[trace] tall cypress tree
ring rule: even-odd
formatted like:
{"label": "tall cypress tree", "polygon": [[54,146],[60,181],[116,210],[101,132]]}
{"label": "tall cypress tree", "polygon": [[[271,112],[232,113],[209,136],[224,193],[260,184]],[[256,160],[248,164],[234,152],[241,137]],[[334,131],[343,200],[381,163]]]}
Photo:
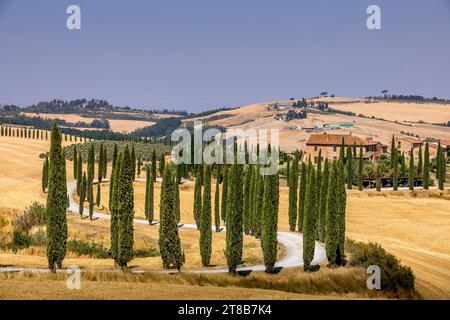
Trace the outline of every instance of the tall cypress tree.
{"label": "tall cypress tree", "polygon": [[394,156],[398,155],[397,154],[397,152],[395,144],[395,139],[394,134],[392,137],[390,151],[391,156],[390,161],[390,167],[393,168],[394,166],[395,160]]}
{"label": "tall cypress tree", "polygon": [[220,174],[220,168],[221,167],[217,166],[217,174],[215,190],[214,206],[215,226],[216,232],[220,232],[220,187],[219,183],[220,179],[219,180]]}
{"label": "tall cypress tree", "polygon": [[73,173],[74,179],[77,179],[78,167],[78,153],[76,147],[74,147],[73,154]]}
{"label": "tall cypress tree", "polygon": [[298,206],[297,202],[298,192],[298,159],[294,158],[290,172],[291,172],[289,188],[289,203],[288,212],[290,231],[295,231],[297,223],[297,210]]}
{"label": "tall cypress tree", "polygon": [[238,164],[234,163],[230,170],[228,185],[227,210],[226,220],[227,224],[226,235],[226,249],[225,254],[230,275],[236,275],[237,267],[241,262],[242,258],[243,236],[243,225],[242,220],[243,216],[242,197],[242,170],[240,169]]}
{"label": "tall cypress tree", "polygon": [[101,199],[101,190],[100,183],[98,183],[97,186],[96,201],[96,203],[95,201],[97,207],[100,207]]}
{"label": "tall cypress tree", "polygon": [[184,254],[181,248],[181,243],[178,232],[178,227],[175,214],[174,183],[174,179],[172,179],[170,170],[167,166],[164,170],[162,186],[161,189],[159,239],[160,252],[164,268],[177,268],[179,271],[184,263]]}
{"label": "tall cypress tree", "polygon": [[364,164],[363,155],[363,148],[361,144],[360,149],[358,165],[358,187],[359,191],[363,191],[363,168]]}
{"label": "tall cypress tree", "polygon": [[400,176],[401,178],[405,178],[406,176],[406,161],[405,156],[403,151],[400,158]]}
{"label": "tall cypress tree", "polygon": [[48,156],[46,156],[46,158],[43,163],[42,176],[42,184],[41,182],[42,188],[42,192],[43,190],[44,194],[48,186],[48,177],[49,165]]}
{"label": "tall cypress tree", "polygon": [[55,272],[56,266],[61,268],[66,253],[67,231],[67,220],[66,216],[67,202],[67,195],[66,172],[65,158],[61,143],[61,133],[57,125],[53,124],[52,128],[50,152],[48,190],[46,209],[46,250],[49,269]]}
{"label": "tall cypress tree", "polygon": [[89,214],[89,218],[92,222],[93,216],[94,201],[93,190],[93,183],[88,183],[88,185],[89,191],[87,192],[88,196],[88,200]]}
{"label": "tall cypress tree", "polygon": [[113,195],[114,185],[114,171],[117,164],[118,152],[117,144],[114,144],[114,148],[112,162],[112,169],[110,177],[110,181],[109,198],[108,206],[110,210],[110,214],[112,211],[112,205],[114,194]]}
{"label": "tall cypress tree", "polygon": [[202,260],[202,264],[207,267],[210,263],[212,243],[211,211],[211,168],[207,164],[204,176],[204,185],[203,198],[201,219],[200,228],[200,252]]}
{"label": "tall cypress tree", "polygon": [[163,176],[163,174],[165,166],[165,155],[163,152],[160,156],[159,167],[159,171],[161,176]]}
{"label": "tall cypress tree", "polygon": [[[198,174],[195,181],[194,194],[194,207],[193,209],[194,217],[197,227],[197,229],[200,229],[201,218],[202,206],[202,186],[203,182],[202,181],[202,176],[204,175]],[[203,171],[203,166],[200,166],[199,170]]]}
{"label": "tall cypress tree", "polygon": [[132,144],[131,153],[131,159],[132,177],[132,181],[135,181],[136,177],[136,155],[135,148],[134,144]]}
{"label": "tall cypress tree", "polygon": [[108,154],[107,149],[105,146],[103,149],[103,166],[102,170],[103,174],[103,178],[106,178],[107,176],[108,159]]}
{"label": "tall cypress tree", "polygon": [[306,187],[307,169],[306,165],[303,161],[301,164],[300,182],[299,191],[298,216],[298,229],[300,233],[303,229],[304,210],[305,204]]}
{"label": "tall cypress tree", "polygon": [[286,173],[286,177],[287,185],[289,188],[290,184],[290,179],[291,175],[290,166],[290,159],[288,156],[287,162]]}
{"label": "tall cypress tree", "polygon": [[326,211],[325,239],[325,244],[326,254],[329,262],[331,266],[336,265],[337,261],[337,213],[338,209],[337,202],[338,198],[337,181],[337,165],[335,160],[330,169],[330,173],[327,196]]}
{"label": "tall cypress tree", "polygon": [[278,173],[272,175],[268,175],[265,180],[263,202],[263,212],[261,230],[261,245],[263,253],[265,268],[267,273],[273,273],[277,255],[277,231],[279,203],[279,178]]}
{"label": "tall cypress tree", "polygon": [[150,209],[149,205],[150,199],[149,195],[150,191],[149,186],[150,188],[150,182],[151,178],[150,174],[150,170],[149,166],[147,166],[146,171],[146,185],[145,189],[146,191],[145,196],[145,200],[144,211],[145,217],[151,224],[151,221],[149,221],[149,213]]}
{"label": "tall cypress tree", "polygon": [[315,223],[316,203],[315,199],[316,195],[316,179],[314,167],[309,163],[308,168],[307,181],[305,199],[304,217],[302,233],[303,233],[303,252],[304,270],[309,272],[311,265],[314,256],[315,238]]}
{"label": "tall cypress tree", "polygon": [[260,166],[258,165],[255,173],[256,177],[255,186],[254,209],[253,216],[254,214],[254,234],[256,238],[260,238],[261,234],[262,217],[263,209],[264,184],[264,177],[260,173]]}
{"label": "tall cypress tree", "polygon": [[221,210],[221,217],[223,222],[226,222],[226,217],[227,209],[226,211],[227,203],[228,183],[228,167],[225,163],[223,166],[222,173],[222,191]]}
{"label": "tall cypress tree", "polygon": [[[324,170],[323,169],[322,179],[320,187],[320,197],[321,201],[319,202],[318,221],[317,228],[318,226],[318,238],[321,242],[325,240],[325,232],[326,214],[326,210],[327,196],[329,180],[329,164],[328,159],[325,159]],[[346,149],[351,151],[351,148]]]}
{"label": "tall cypress tree", "polygon": [[439,141],[438,149],[437,160],[437,168],[438,186],[439,190],[444,190],[444,187],[446,175],[446,159],[441,145]]}
{"label": "tall cypress tree", "polygon": [[151,161],[151,174],[153,178],[153,179],[156,183],[157,171],[157,166],[156,162],[157,162],[156,156],[156,152],[155,149],[153,149]]}
{"label": "tall cypress tree", "polygon": [[84,208],[84,204],[86,196],[87,180],[86,174],[84,171],[82,178],[78,180],[82,181],[81,182],[80,186],[79,199],[79,212],[81,219],[83,216]]}
{"label": "tall cypress tree", "polygon": [[430,189],[429,188],[429,175],[430,163],[429,148],[428,141],[425,146],[424,159],[424,163],[422,173],[423,171],[423,188],[426,190]]}
{"label": "tall cypress tree", "polygon": [[177,224],[180,223],[181,218],[180,207],[180,194],[179,185],[176,175],[173,176],[174,182],[174,195],[175,211],[175,215]]}
{"label": "tall cypress tree", "polygon": [[92,183],[94,179],[94,173],[95,167],[94,169],[95,161],[95,152],[93,143],[90,147],[88,155],[88,176],[87,174],[88,183]]}
{"label": "tall cypress tree", "polygon": [[346,227],[345,223],[346,205],[346,198],[345,175],[345,171],[344,164],[339,160],[337,170],[337,207],[336,217],[337,231],[337,251],[336,255],[338,264],[343,265],[345,264],[345,249],[345,237]]}
{"label": "tall cypress tree", "polygon": [[134,240],[133,220],[134,216],[134,200],[133,181],[132,162],[132,158],[127,145],[126,145],[123,155],[121,173],[118,178],[117,182],[118,186],[117,195],[118,231],[117,264],[121,267],[126,267],[129,261],[133,259],[134,254],[133,250]]}
{"label": "tall cypress tree", "polygon": [[251,184],[252,168],[250,165],[246,168],[244,177],[243,196],[243,212],[244,226],[244,230],[245,234],[249,235],[251,232],[251,215],[250,211],[251,207],[250,200],[250,192]]}
{"label": "tall cypress tree", "polygon": [[103,144],[101,144],[99,150],[98,170],[97,174],[98,182],[101,183],[102,181],[103,175],[103,171],[104,163],[103,165],[104,160],[103,155],[104,157],[103,148],[104,148]]}
{"label": "tall cypress tree", "polygon": [[409,190],[414,190],[414,174],[415,170],[414,165],[414,156],[413,147],[411,147],[409,161],[409,167],[408,182]]}
{"label": "tall cypress tree", "polygon": [[347,180],[347,189],[351,190],[352,189],[353,179],[353,158],[351,148],[349,145],[347,148],[346,158],[346,162]]}
{"label": "tall cypress tree", "polygon": [[141,157],[138,157],[137,168],[137,175],[139,178],[142,170],[142,161]]}
{"label": "tall cypress tree", "polygon": [[118,262],[118,248],[119,226],[118,199],[119,181],[119,176],[121,175],[122,167],[122,155],[118,154],[115,162],[110,185],[111,189],[110,190],[111,194],[110,199],[110,212],[111,216],[110,225],[111,247],[110,249],[111,255],[115,262],[115,266],[119,266]]}
{"label": "tall cypress tree", "polygon": [[396,149],[395,152],[393,156],[392,155],[393,161],[393,190],[396,191],[398,190],[398,152]]}
{"label": "tall cypress tree", "polygon": [[422,145],[419,146],[418,161],[417,170],[417,174],[420,178],[422,176],[423,162],[423,158]]}
{"label": "tall cypress tree", "polygon": [[344,161],[345,161],[345,146],[344,137],[342,137],[341,145],[340,149],[339,160]]}

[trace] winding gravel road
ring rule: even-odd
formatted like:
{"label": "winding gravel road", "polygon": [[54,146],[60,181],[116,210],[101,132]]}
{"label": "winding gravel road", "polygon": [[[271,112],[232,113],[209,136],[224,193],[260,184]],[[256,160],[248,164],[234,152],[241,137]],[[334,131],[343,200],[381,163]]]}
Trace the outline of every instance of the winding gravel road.
{"label": "winding gravel road", "polygon": [[[303,266],[303,238],[301,234],[293,232],[278,231],[277,241],[285,247],[285,254],[283,258],[275,263],[275,268],[290,268]],[[79,205],[73,197],[74,192],[76,189],[76,181],[70,181],[67,186],[70,204],[69,211],[75,214],[79,214]],[[326,253],[324,248],[316,242],[315,247],[315,253],[312,265],[317,265],[326,259]],[[48,272],[48,269],[36,269],[14,268],[0,268],[0,272],[21,272],[23,271],[39,273],[44,272]],[[236,270],[244,272],[255,271],[265,271],[265,266],[261,264],[251,266],[241,267]],[[221,269],[208,269],[188,270],[192,273],[221,273],[228,272],[228,269],[223,268]],[[93,216],[94,218],[110,220],[110,215],[94,211]],[[196,224],[180,224],[179,229],[197,229]],[[143,219],[134,219],[134,223],[139,224],[148,224],[148,221]],[[144,271],[134,270],[133,273],[141,273]]]}

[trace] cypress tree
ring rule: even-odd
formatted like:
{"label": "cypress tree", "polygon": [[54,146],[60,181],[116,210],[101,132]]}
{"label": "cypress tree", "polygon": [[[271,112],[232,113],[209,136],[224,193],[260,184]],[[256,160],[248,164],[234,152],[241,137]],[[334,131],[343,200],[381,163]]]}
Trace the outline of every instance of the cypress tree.
{"label": "cypress tree", "polygon": [[149,192],[150,194],[150,182],[151,178],[150,174],[150,170],[149,166],[147,166],[146,171],[146,184],[145,191],[146,189],[145,198],[145,202],[144,209],[145,217],[149,222],[151,224],[152,221],[149,221],[149,218],[150,209],[149,205],[150,199]]}
{"label": "cypress tree", "polygon": [[77,157],[78,153],[76,147],[74,147],[74,149],[73,154],[74,152],[73,159],[73,173],[74,179],[77,179],[78,167],[78,161]]}
{"label": "cypress tree", "polygon": [[261,234],[262,217],[263,211],[263,207],[264,185],[264,177],[260,173],[260,166],[258,165],[256,169],[255,193],[254,210],[254,230],[255,230],[254,234],[256,238],[260,238]]}
{"label": "cypress tree", "polygon": [[287,163],[286,176],[287,186],[290,187],[290,178],[291,174],[290,169],[290,158],[287,159]]}
{"label": "cypress tree", "polygon": [[336,217],[337,229],[337,251],[336,255],[338,264],[343,265],[345,264],[345,237],[346,227],[345,223],[346,205],[346,199],[345,176],[345,171],[344,164],[339,160],[337,170],[338,174],[337,197],[338,197]]}
{"label": "cypress tree", "polygon": [[119,177],[121,173],[122,169],[122,155],[118,153],[113,169],[110,185],[110,194],[111,192],[110,201],[110,212],[111,216],[110,225],[111,247],[110,249],[111,255],[115,262],[115,266],[119,266],[117,262],[118,258],[118,243],[119,229],[118,196],[118,189]]}
{"label": "cypress tree", "polygon": [[42,179],[42,190],[45,194],[45,192],[48,186],[48,177],[49,165],[48,156],[46,156],[46,158],[44,162],[43,161]]}
{"label": "cypress tree", "polygon": [[109,207],[111,213],[112,204],[113,200],[114,193],[113,195],[114,185],[114,171],[117,164],[118,152],[117,144],[115,144],[114,147],[112,162],[112,169],[110,179],[109,199],[108,207]]}
{"label": "cypress tree", "polygon": [[156,153],[155,149],[153,149],[151,161],[151,174],[153,178],[153,179],[156,183],[157,172],[156,161],[157,163],[156,157]]}
{"label": "cypress tree", "polygon": [[222,191],[221,210],[221,217],[223,222],[227,221],[226,220],[226,216],[227,210],[226,211],[227,203],[228,181],[228,167],[225,163],[223,166],[222,175]]}
{"label": "cypress tree", "polygon": [[226,221],[227,221],[226,236],[226,249],[225,254],[230,275],[236,275],[237,267],[242,262],[243,232],[243,223],[242,219],[243,217],[242,194],[242,171],[239,164],[234,163],[230,170],[228,185],[227,210]]}
{"label": "cypress tree", "polygon": [[181,248],[181,243],[178,232],[178,227],[175,214],[175,210],[174,187],[173,188],[174,181],[171,177],[170,169],[166,167],[163,174],[163,180],[161,190],[160,220],[159,233],[159,242],[160,252],[164,268],[177,268],[179,271],[184,263],[184,254]]}
{"label": "cypress tree", "polygon": [[101,199],[101,190],[100,183],[98,183],[97,186],[96,201],[96,206],[99,207],[100,207]]}
{"label": "cypress tree", "polygon": [[330,169],[330,173],[327,196],[326,211],[325,238],[325,244],[326,254],[331,267],[332,266],[336,265],[337,259],[337,216],[337,212],[338,208],[337,203],[338,192],[337,187],[337,165],[335,160]]}
{"label": "cypress tree", "polygon": [[[88,184],[92,183],[94,178],[94,172],[95,156],[94,145],[92,144],[89,149],[88,156],[88,172],[87,174]],[[88,190],[88,194],[89,196],[89,192]]]}
{"label": "cypress tree", "polygon": [[263,201],[263,209],[261,231],[261,245],[263,253],[266,272],[269,273],[274,273],[274,267],[277,257],[277,231],[279,203],[279,178],[278,173],[272,175],[268,175],[265,179]]}
{"label": "cypress tree", "polygon": [[347,189],[351,190],[352,189],[353,179],[353,159],[352,152],[350,146],[347,149],[346,158],[346,162],[347,180]]}
{"label": "cypress tree", "polygon": [[398,153],[396,149],[395,152],[392,158],[393,158],[393,190],[396,191],[398,190]]}
{"label": "cypress tree", "polygon": [[133,224],[134,212],[134,200],[133,181],[132,162],[132,158],[127,145],[126,145],[123,155],[121,173],[118,177],[117,183],[118,187],[117,194],[118,232],[117,263],[120,267],[126,267],[128,262],[132,260],[134,254],[133,250],[134,238]]}
{"label": "cypress tree", "polygon": [[98,169],[97,176],[99,184],[100,183],[102,182],[103,175],[103,171],[104,163],[103,165],[104,160],[103,155],[104,157],[103,148],[103,144],[101,144],[100,147],[99,152]]}
{"label": "cypress tree", "polygon": [[138,157],[137,168],[137,175],[139,178],[142,170],[142,161],[141,157]]}
{"label": "cypress tree", "polygon": [[216,232],[220,232],[220,191],[219,184],[220,178],[219,180],[220,174],[220,168],[221,167],[217,166],[217,176],[215,190],[214,206],[215,226]]}
{"label": "cypress tree", "polygon": [[210,264],[212,241],[211,215],[211,168],[207,164],[204,176],[204,185],[203,198],[201,218],[200,229],[200,251],[202,260],[202,264],[206,267]]}
{"label": "cypress tree", "polygon": [[[318,225],[318,239],[323,242],[325,239],[325,233],[326,211],[327,196],[329,180],[328,182],[329,174],[329,163],[326,157],[325,161],[320,188],[320,198],[321,200],[319,204]],[[351,148],[346,149],[351,151]]]}
{"label": "cypress tree", "polygon": [[345,146],[344,137],[342,137],[342,140],[340,150],[339,160],[343,161],[344,163],[345,159]]}
{"label": "cypress tree", "polygon": [[249,164],[245,170],[244,180],[243,191],[243,212],[244,226],[244,230],[245,234],[249,235],[251,232],[251,218],[250,207],[250,192],[251,184],[250,184],[252,173],[252,168]]}
{"label": "cypress tree", "polygon": [[[197,229],[200,229],[200,223],[202,208],[202,175],[198,174],[195,181],[194,194],[194,207],[193,209],[194,217],[197,227]],[[199,170],[203,170],[203,166],[200,166]]]}
{"label": "cypress tree", "polygon": [[409,161],[409,169],[408,180],[409,190],[414,190],[414,174],[415,170],[414,165],[414,158],[413,147],[411,147]]}
{"label": "cypress tree", "polygon": [[136,177],[136,157],[135,148],[134,144],[132,144],[131,153],[131,159],[132,177],[132,181],[135,181]]}
{"label": "cypress tree", "polygon": [[175,210],[175,215],[177,224],[180,223],[181,218],[180,209],[180,195],[179,184],[177,183],[177,179],[175,175],[174,178],[174,192]]}
{"label": "cypress tree", "polygon": [[360,149],[358,167],[358,187],[359,191],[363,191],[363,167],[364,163],[363,156],[363,148],[361,144]]}
{"label": "cypress tree", "polygon": [[376,168],[376,191],[380,192],[381,190],[381,174],[380,165],[378,164]]}
{"label": "cypress tree", "polygon": [[103,178],[106,178],[107,176],[108,159],[108,156],[107,149],[105,146],[103,149],[103,171],[102,169],[103,174]]}
{"label": "cypress tree", "polygon": [[160,157],[159,166],[159,171],[161,176],[162,176],[164,171],[165,165],[165,155],[163,152]]}
{"label": "cypress tree", "polygon": [[310,163],[308,166],[307,184],[306,189],[305,202],[304,217],[302,233],[303,233],[303,254],[304,270],[308,272],[311,268],[311,263],[313,259],[314,255],[316,233],[315,232],[315,223],[316,203],[315,199],[316,195],[316,179],[314,167]]}
{"label": "cypress tree", "polygon": [[446,159],[441,145],[439,141],[438,149],[437,162],[437,168],[438,186],[439,190],[444,190],[444,187],[446,175]]}
{"label": "cypress tree", "polygon": [[397,155],[397,151],[395,145],[395,138],[393,134],[391,142],[391,149],[390,153],[391,153],[390,163],[390,167],[392,168],[394,167],[395,159],[394,157]]}
{"label": "cypress tree", "polygon": [[419,146],[418,161],[417,170],[417,174],[419,177],[422,176],[423,162],[423,158],[422,145]]}
{"label": "cypress tree", "polygon": [[82,181],[81,182],[80,186],[79,201],[79,212],[81,219],[83,216],[84,208],[84,204],[86,196],[87,181],[86,174],[84,171],[82,178],[78,180]]}
{"label": "cypress tree", "polygon": [[404,153],[405,152],[402,152],[400,161],[401,165],[400,170],[400,177],[404,178],[405,176],[406,178],[406,159]]}
{"label": "cypress tree", "polygon": [[66,253],[67,231],[67,219],[66,215],[67,203],[67,195],[66,172],[65,158],[61,144],[61,133],[57,125],[53,124],[52,129],[49,166],[48,182],[48,191],[46,207],[46,250],[49,269],[55,272],[56,266],[61,268]]}
{"label": "cypress tree", "polygon": [[93,187],[93,183],[88,183],[89,192],[88,193],[89,214],[89,218],[92,222],[93,216],[94,202]]}
{"label": "cypress tree", "polygon": [[299,159],[295,158],[292,163],[291,174],[289,181],[290,181],[289,188],[289,203],[288,212],[290,231],[295,231],[297,223],[297,210],[298,204],[297,206],[298,188],[298,160]]}
{"label": "cypress tree", "polygon": [[306,187],[307,187],[306,183],[307,177],[307,169],[306,165],[303,161],[301,164],[300,182],[299,191],[298,216],[298,228],[299,232],[302,232],[303,228],[304,211],[305,203]]}

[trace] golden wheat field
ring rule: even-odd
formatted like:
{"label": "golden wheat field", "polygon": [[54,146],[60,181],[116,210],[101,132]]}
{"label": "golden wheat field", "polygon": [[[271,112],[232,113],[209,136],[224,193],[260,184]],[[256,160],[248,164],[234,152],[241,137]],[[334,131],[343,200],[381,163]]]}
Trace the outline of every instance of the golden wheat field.
{"label": "golden wheat field", "polygon": [[[361,240],[378,242],[395,255],[405,264],[412,268],[417,278],[417,287],[423,298],[450,298],[450,280],[447,273],[450,267],[450,195],[448,190],[442,193],[431,190],[427,192],[418,190],[414,195],[404,191],[396,193],[388,192],[381,193],[352,191],[348,193],[347,212],[347,231],[350,238]],[[0,137],[0,206],[5,215],[12,217],[13,213],[9,208],[15,208],[21,211],[33,201],[45,202],[45,194],[40,191],[42,163],[38,155],[49,150],[49,143],[45,141]],[[109,222],[105,220],[90,221],[69,213],[69,237],[91,241],[102,242],[107,246],[109,242]],[[18,253],[0,252],[0,265],[7,266],[36,267],[46,267],[46,259],[43,249],[29,248]],[[26,281],[21,277],[12,277],[0,281],[0,296],[20,298],[22,294],[29,297],[39,278],[32,277]],[[202,267],[198,247],[198,234],[196,230],[180,229],[180,235],[186,255],[186,269],[194,269]],[[237,298],[242,290],[242,297],[302,299],[306,297],[297,293],[273,292],[257,289],[252,290],[232,287],[222,297]],[[176,283],[164,285],[168,295],[183,297],[182,292],[198,292],[198,298],[206,297],[213,292],[220,294],[226,290],[213,285],[204,287]],[[157,248],[158,226],[135,225],[136,248],[152,250]],[[107,259],[94,259],[69,253],[64,265],[78,265],[89,270],[114,269],[112,261]],[[192,210],[193,204],[193,183],[186,183],[180,187],[182,222],[193,222]],[[94,294],[96,298],[120,297],[120,293],[129,288],[136,288],[137,292],[143,291],[145,286],[137,280],[130,283],[121,283],[116,286],[106,282],[101,282],[101,287],[105,289],[105,294]],[[258,241],[250,237],[245,237],[244,262],[250,264],[262,262],[261,250]],[[213,233],[214,251],[212,261],[214,265],[225,267],[223,252],[225,241],[225,233]],[[145,270],[161,270],[160,257],[135,258],[131,263],[130,267]],[[280,197],[279,230],[288,230],[287,206],[288,202],[288,188],[281,187]],[[143,217],[144,191],[144,182],[135,182],[135,201],[136,217]],[[102,183],[102,205],[106,207],[108,196],[108,183]],[[158,214],[160,183],[155,185],[155,201],[156,219]],[[45,291],[52,286],[50,281],[41,289],[45,297],[51,298],[53,295]],[[72,162],[67,162],[68,179],[72,179]],[[83,291],[72,297],[77,298],[88,297],[88,291]],[[12,290],[24,281],[23,293]],[[146,298],[153,295],[143,292],[136,297]],[[317,274],[327,278],[326,267]],[[86,289],[97,284],[90,281],[86,282]],[[279,255],[284,255],[281,247]],[[346,295],[337,294],[340,298]]]}
{"label": "golden wheat field", "polygon": [[[136,129],[152,125],[156,122],[152,121],[128,120],[124,120],[108,119],[110,126],[110,130],[118,132],[126,132],[126,133],[134,131]],[[31,117],[38,116],[49,119],[59,119],[64,120],[71,123],[84,122],[90,123],[95,119],[93,118],[82,117],[77,114],[46,114],[28,113],[24,114]],[[85,128],[82,129],[85,130]]]}

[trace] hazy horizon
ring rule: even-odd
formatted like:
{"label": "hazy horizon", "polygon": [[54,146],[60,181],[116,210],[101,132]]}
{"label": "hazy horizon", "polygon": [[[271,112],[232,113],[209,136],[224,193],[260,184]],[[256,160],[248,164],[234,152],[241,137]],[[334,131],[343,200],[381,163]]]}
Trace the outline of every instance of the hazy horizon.
{"label": "hazy horizon", "polygon": [[[215,2],[200,0],[190,2],[137,0],[130,4],[124,1],[48,0],[39,2],[0,0],[0,71],[0,105],[11,104],[25,106],[54,99],[71,100],[81,98],[105,99],[113,105],[147,109],[170,109],[194,112],[223,107],[236,107],[264,101],[317,96],[323,91],[343,97],[362,97],[379,95],[381,90],[387,89],[394,94],[412,94],[449,99],[450,49],[450,1],[440,0],[429,2],[400,0],[395,2],[383,0],[373,1],[360,0],[337,1],[251,0],[245,2],[234,0]],[[66,8],[71,4],[80,5],[82,13],[82,30],[70,31],[66,28]],[[381,7],[382,30],[369,31],[366,27],[366,7],[374,3]]]}

